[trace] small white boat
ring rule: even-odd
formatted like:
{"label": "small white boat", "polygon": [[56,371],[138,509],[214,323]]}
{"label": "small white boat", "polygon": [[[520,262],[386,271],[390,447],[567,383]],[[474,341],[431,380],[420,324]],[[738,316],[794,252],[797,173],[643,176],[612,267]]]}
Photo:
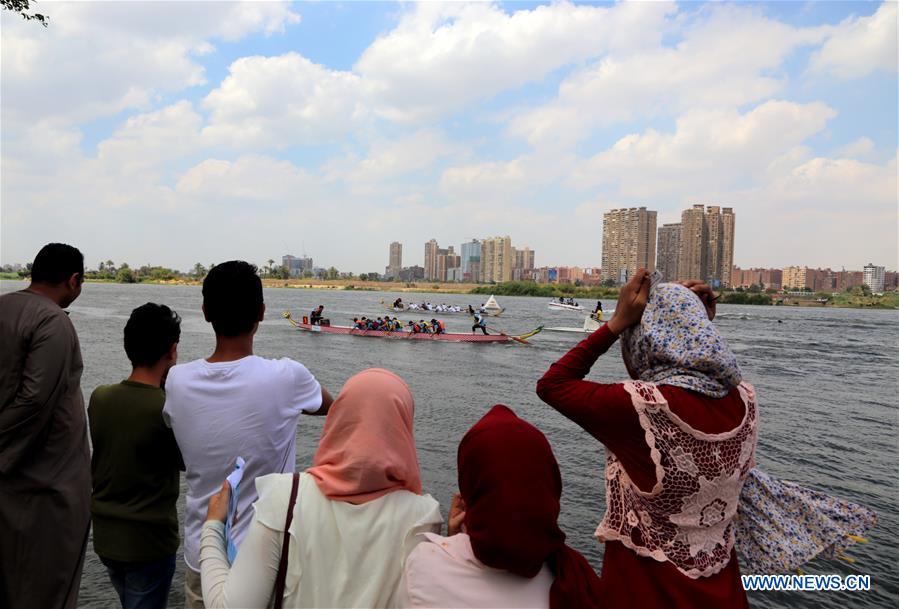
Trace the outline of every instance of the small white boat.
{"label": "small white boat", "polygon": [[592,333],[601,327],[602,323],[596,320],[591,315],[585,318],[583,326],[581,328],[569,327],[548,327],[544,328],[544,331],[564,332],[571,333]]}
{"label": "small white boat", "polygon": [[561,310],[578,311],[582,311],[586,310],[580,305],[576,304],[573,305],[555,301],[551,301],[548,306],[549,310]]}

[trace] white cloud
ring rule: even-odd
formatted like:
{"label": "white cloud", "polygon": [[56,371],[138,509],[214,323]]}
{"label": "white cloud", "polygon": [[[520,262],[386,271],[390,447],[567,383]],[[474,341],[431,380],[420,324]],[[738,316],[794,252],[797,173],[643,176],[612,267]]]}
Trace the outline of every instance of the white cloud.
{"label": "white cloud", "polygon": [[686,111],[710,108],[735,108],[770,97],[783,88],[787,75],[779,70],[787,56],[800,45],[814,44],[824,36],[821,28],[798,29],[763,16],[753,7],[718,6],[701,12],[684,26],[682,39],[674,46],[659,46],[630,53],[613,53],[565,78],[559,87],[558,98],[543,106],[523,112],[510,123],[510,133],[528,139],[532,144],[547,145],[569,144],[588,137],[596,127],[648,118],[677,116]]}
{"label": "white cloud", "polygon": [[177,181],[176,190],[178,194],[204,198],[209,202],[217,204],[232,201],[240,201],[272,207],[286,206],[297,212],[308,211],[314,208],[315,199],[309,196],[318,190],[317,181],[304,170],[287,161],[261,155],[245,155],[232,162],[218,159],[208,159],[191,168]]}
{"label": "white cloud", "polygon": [[366,117],[366,110],[360,102],[360,78],[352,73],[330,70],[293,52],[273,57],[254,56],[241,58],[231,64],[228,76],[205,99],[203,105],[211,114],[209,124],[204,130],[204,136],[215,143],[237,146],[277,148],[299,143],[320,143],[348,133]]}
{"label": "white cloud", "polygon": [[863,158],[868,156],[875,150],[875,144],[870,138],[863,136],[851,142],[839,150],[839,154],[844,157],[857,158]]}
{"label": "white cloud", "polygon": [[671,197],[680,194],[685,196],[698,189],[739,187],[745,181],[760,178],[785,155],[792,157],[807,138],[823,130],[829,120],[836,116],[835,111],[822,103],[800,104],[784,101],[769,101],[744,114],[731,110],[697,110],[686,113],[678,119],[674,133],[664,133],[651,129],[642,134],[634,134],[623,137],[610,148],[587,160],[571,177],[571,183],[577,187],[586,188],[605,183],[616,183],[624,197]]}
{"label": "white cloud", "polygon": [[726,201],[737,208],[737,265],[783,266],[787,264],[802,264],[857,269],[871,260],[893,269],[897,262],[896,228],[899,223],[897,212],[897,163],[895,157],[884,164],[863,163],[852,159],[814,157],[793,167],[767,182],[741,192],[730,192]]}
{"label": "white cloud", "polygon": [[51,119],[67,124],[113,114],[126,109],[146,107],[156,95],[202,84],[206,78],[204,69],[193,57],[211,52],[210,40],[236,40],[252,32],[273,33],[300,19],[285,3],[141,2],[54,2],[41,8],[51,18],[50,27],[42,28],[3,10],[2,62],[4,119],[19,123]]}
{"label": "white cloud", "polygon": [[372,194],[384,190],[384,186],[393,187],[398,178],[410,179],[417,175],[427,176],[439,161],[448,157],[457,158],[466,154],[463,148],[447,139],[446,135],[439,129],[421,129],[394,139],[376,136],[370,145],[366,155],[361,158],[354,153],[333,160],[325,164],[322,171],[328,180],[345,182],[354,192]]}
{"label": "white cloud", "polygon": [[456,112],[473,102],[488,99],[503,91],[541,80],[555,70],[596,56],[611,49],[623,49],[652,44],[660,40],[664,18],[675,9],[672,3],[620,3],[611,9],[560,2],[530,10],[519,10],[509,15],[497,6],[484,3],[416,3],[402,17],[397,27],[371,44],[356,64],[354,70],[363,77],[368,94],[382,115],[397,120],[420,120]]}
{"label": "white cloud", "polygon": [[866,17],[849,17],[839,24],[822,47],[810,60],[810,71],[818,73],[828,73],[841,78],[857,78],[878,70],[895,73],[897,69],[897,23],[899,19],[898,4],[894,1],[887,0],[883,2],[873,15]]}
{"label": "white cloud", "polygon": [[190,102],[183,100],[154,112],[137,115],[127,119],[110,137],[99,144],[97,150],[98,161],[111,169],[116,168],[125,173],[131,174],[152,171],[197,151],[200,143],[199,139],[202,117],[195,112]]}

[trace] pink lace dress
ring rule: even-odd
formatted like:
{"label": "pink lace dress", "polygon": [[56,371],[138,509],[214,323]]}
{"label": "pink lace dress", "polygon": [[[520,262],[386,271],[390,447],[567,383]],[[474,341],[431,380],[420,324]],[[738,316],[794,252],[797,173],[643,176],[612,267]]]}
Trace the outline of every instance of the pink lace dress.
{"label": "pink lace dress", "polygon": [[734,524],[743,484],[754,463],[753,457],[757,438],[757,422],[754,389],[744,382],[738,389],[745,405],[745,414],[739,426],[723,433],[709,434],[692,428],[671,411],[665,399],[654,384],[637,381],[625,383],[624,388],[630,394],[655,466],[656,482],[649,492],[643,491],[631,481],[615,454],[608,450],[605,475],[607,510],[595,534],[601,541],[618,541],[641,556],[672,563],[681,573],[690,578],[708,577],[722,570],[729,562],[734,546]]}

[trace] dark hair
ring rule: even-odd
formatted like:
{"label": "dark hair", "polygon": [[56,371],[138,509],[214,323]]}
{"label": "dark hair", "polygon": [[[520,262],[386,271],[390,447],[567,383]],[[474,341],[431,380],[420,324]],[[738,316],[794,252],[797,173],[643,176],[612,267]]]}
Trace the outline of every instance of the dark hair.
{"label": "dark hair", "polygon": [[57,285],[66,281],[75,273],[79,274],[79,279],[83,281],[84,271],[84,257],[78,249],[70,245],[59,243],[49,243],[40,249],[33,262],[31,272],[31,281],[39,283],[44,283]]}
{"label": "dark hair", "polygon": [[147,303],[133,310],[124,330],[124,345],[126,353],[133,366],[153,366],[171,349],[172,345],[180,341],[180,316],[167,306],[153,303]]}
{"label": "dark hair", "polygon": [[231,337],[250,332],[258,319],[260,307],[263,303],[262,283],[257,273],[257,267],[244,261],[228,261],[215,266],[205,277],[202,290],[204,310],[207,318],[212,324],[216,334]]}

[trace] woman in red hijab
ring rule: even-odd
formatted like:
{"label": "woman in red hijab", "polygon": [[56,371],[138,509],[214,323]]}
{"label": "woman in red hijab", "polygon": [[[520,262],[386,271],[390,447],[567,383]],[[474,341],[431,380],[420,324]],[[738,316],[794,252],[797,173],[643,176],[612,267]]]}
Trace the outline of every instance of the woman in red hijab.
{"label": "woman in red hijab", "polygon": [[547,439],[538,429],[519,418],[506,406],[496,405],[464,437],[458,448],[459,493],[450,514],[449,538],[426,532],[427,542],[419,544],[407,560],[400,594],[401,604],[411,607],[538,607],[558,609],[599,607],[598,591],[599,579],[585,558],[565,544],[565,535],[557,525],[562,487],[559,468]]}

